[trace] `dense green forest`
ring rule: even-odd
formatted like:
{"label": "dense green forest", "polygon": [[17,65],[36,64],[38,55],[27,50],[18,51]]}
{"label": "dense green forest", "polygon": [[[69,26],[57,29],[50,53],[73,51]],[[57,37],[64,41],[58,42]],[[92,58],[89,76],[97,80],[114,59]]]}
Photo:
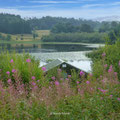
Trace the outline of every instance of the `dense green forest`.
{"label": "dense green forest", "polygon": [[63,33],[55,34],[51,34],[48,36],[43,36],[41,40],[44,42],[77,42],[92,43],[104,43],[105,41],[106,33],[100,33],[96,32],[92,33],[85,33],[81,32],[83,33]]}
{"label": "dense green forest", "polygon": [[[56,17],[52,17],[48,16],[40,18],[30,18],[24,19],[20,17],[22,16],[17,15],[5,14],[1,13],[0,16],[0,31],[1,33],[14,34],[29,34],[34,33],[31,31],[40,30],[50,30],[51,32],[52,33],[48,36],[43,36],[42,39],[43,42],[49,41],[50,42],[86,42],[93,43],[91,42],[97,43],[101,43],[106,42],[102,39],[107,36],[109,39],[108,43],[111,44],[115,43],[116,39],[117,40],[116,36],[119,36],[120,27],[120,23],[118,22],[112,21],[114,22],[104,22],[106,21],[101,22],[89,20],[81,19],[68,18]],[[0,35],[0,38],[3,40],[11,40],[11,38],[12,37],[8,36],[5,38],[4,36]]]}
{"label": "dense green forest", "polygon": [[32,28],[40,30],[42,29],[43,30],[51,30],[52,28],[53,27],[58,24],[64,24],[68,23],[74,26],[80,26],[82,24],[88,24],[89,25],[94,29],[100,28],[98,27],[102,24],[100,22],[89,20],[79,19],[69,18],[55,17],[45,16],[47,17],[37,18],[30,18],[28,21],[30,24]]}
{"label": "dense green forest", "polygon": [[23,19],[18,15],[4,14],[0,14],[0,32],[12,34],[21,34],[26,33],[24,34],[31,33],[31,29],[30,25],[27,21]]}

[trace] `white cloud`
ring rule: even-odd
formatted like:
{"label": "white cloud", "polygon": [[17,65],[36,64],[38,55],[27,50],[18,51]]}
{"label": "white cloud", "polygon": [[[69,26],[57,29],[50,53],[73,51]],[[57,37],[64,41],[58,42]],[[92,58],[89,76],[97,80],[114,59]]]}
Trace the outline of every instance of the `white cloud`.
{"label": "white cloud", "polygon": [[94,9],[90,8],[89,10],[89,8],[85,8],[84,10],[84,8],[70,9],[64,10],[66,9],[56,9],[52,10],[54,9],[50,10],[46,9],[47,10],[26,10],[10,9],[1,9],[0,7],[0,12],[15,14],[19,14],[20,15],[23,17],[39,17],[48,16],[59,17],[57,16],[61,17],[65,17],[72,18],[70,17],[79,18],[83,18],[90,19],[100,17],[111,16],[115,16],[113,15],[119,16],[120,14],[120,7],[114,7],[112,8],[98,8]]}
{"label": "white cloud", "polygon": [[99,7],[103,7],[110,8],[111,7],[112,8],[114,6],[119,6],[120,4],[120,2],[112,2],[114,3],[102,4],[85,4],[81,7],[84,8],[88,8]]}
{"label": "white cloud", "polygon": [[24,10],[24,8],[27,9],[40,8],[44,8],[48,7],[46,8],[53,6],[51,5],[33,5],[29,6],[18,6],[10,7],[6,7],[6,9],[18,9],[16,10],[21,9],[23,8]]}
{"label": "white cloud", "polygon": [[61,4],[64,3],[62,4],[75,3],[81,3],[81,1],[77,1],[73,0],[71,1],[31,1],[29,2],[36,3],[40,3],[53,4]]}
{"label": "white cloud", "polygon": [[115,5],[117,5],[115,6],[120,5],[120,2],[115,2],[110,4],[114,6]]}
{"label": "white cloud", "polygon": [[104,7],[106,5],[104,4],[86,4],[81,7],[85,8],[96,7]]}

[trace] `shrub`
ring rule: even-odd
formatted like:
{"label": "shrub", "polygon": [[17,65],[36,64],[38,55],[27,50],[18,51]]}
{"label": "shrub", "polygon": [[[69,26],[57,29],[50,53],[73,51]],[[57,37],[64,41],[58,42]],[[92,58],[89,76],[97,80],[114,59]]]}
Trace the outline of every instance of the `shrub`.
{"label": "shrub", "polygon": [[21,54],[21,55],[14,52],[15,53],[3,52],[2,52],[0,56],[0,68],[1,76],[2,80],[6,83],[8,79],[12,79],[13,83],[15,80],[16,79],[20,79],[24,82],[22,83],[29,83],[32,79],[32,75],[33,77],[35,76],[34,80],[35,78],[36,82],[37,80],[41,80],[41,84],[43,84],[44,81],[42,81],[43,79],[43,73],[41,69],[41,68],[37,67],[39,66],[39,62],[37,59],[36,61],[34,57],[33,57],[28,54]]}
{"label": "shrub", "polygon": [[[99,48],[100,49],[94,51],[94,52],[88,54],[89,58],[90,56],[93,62],[93,68],[92,66],[93,71],[93,74],[97,77],[103,74],[103,68],[104,70],[103,65],[103,64],[107,64],[107,69],[109,69],[110,65],[113,65],[114,67],[114,71],[118,73],[119,80],[120,78],[120,68],[119,64],[120,56],[120,43],[118,40],[115,44],[111,45],[105,45],[105,47]],[[105,54],[104,59],[102,55],[104,52]]]}

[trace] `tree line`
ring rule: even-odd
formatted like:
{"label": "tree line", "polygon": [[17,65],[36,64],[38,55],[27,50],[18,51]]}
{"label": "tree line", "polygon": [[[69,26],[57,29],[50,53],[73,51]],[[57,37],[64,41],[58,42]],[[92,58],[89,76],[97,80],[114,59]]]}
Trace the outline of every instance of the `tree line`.
{"label": "tree line", "polygon": [[105,39],[106,33],[100,33],[96,32],[92,33],[85,33],[81,32],[83,33],[63,33],[51,34],[48,36],[43,36],[41,40],[44,42],[76,42],[91,43],[104,43],[105,41]]}
{"label": "tree line", "polygon": [[[88,41],[88,38],[82,36],[88,35],[90,38],[90,42],[92,41],[90,36],[90,35],[86,33],[90,33],[92,35],[96,35],[97,34],[100,38],[101,33],[105,33],[108,34],[109,41],[107,42],[110,44],[114,44],[117,39],[116,35],[117,36],[120,36],[120,23],[118,22],[112,21],[114,22],[104,22],[106,21],[101,22],[89,20],[81,19],[68,18],[56,17],[52,17],[48,16],[40,18],[30,18],[26,19],[21,18],[21,16],[17,15],[7,14],[1,13],[0,16],[0,31],[1,33],[14,34],[33,34],[33,38],[35,38],[36,37],[35,30],[50,30],[51,32],[50,36],[43,37],[42,40],[45,41],[51,40],[52,37],[54,37],[54,40],[56,41],[60,39],[55,39],[59,37],[64,39],[64,41],[68,39],[69,38],[69,33],[72,33],[71,37],[74,38],[72,37],[76,38],[76,35],[80,37],[82,37],[78,39],[84,38],[84,40]],[[98,41],[99,39],[95,36],[93,37],[97,40],[93,39],[93,41],[97,42],[100,42],[104,40],[100,39],[102,40]],[[8,38],[6,39],[11,39],[8,35]],[[73,35],[74,33],[76,34],[74,35]],[[85,35],[80,35],[83,34]],[[69,40],[72,41],[74,40]],[[77,39],[76,41],[78,41]],[[56,35],[53,35],[54,34]],[[68,35],[68,38],[67,37]]]}
{"label": "tree line", "polygon": [[5,14],[1,13],[0,16],[0,32],[4,33],[13,34],[26,34],[31,33],[31,29],[32,30],[29,23],[24,19],[23,19],[18,15]]}

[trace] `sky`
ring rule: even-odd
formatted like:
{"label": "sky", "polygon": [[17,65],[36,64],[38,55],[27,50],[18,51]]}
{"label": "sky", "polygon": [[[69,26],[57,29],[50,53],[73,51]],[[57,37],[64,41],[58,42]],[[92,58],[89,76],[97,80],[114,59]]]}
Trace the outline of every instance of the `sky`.
{"label": "sky", "polygon": [[13,14],[20,15],[24,18],[25,17],[36,17],[40,18],[44,16],[62,17],[72,18],[72,17],[76,18],[93,19],[101,17],[112,16],[120,16],[120,0],[0,0],[0,13],[9,13]]}

